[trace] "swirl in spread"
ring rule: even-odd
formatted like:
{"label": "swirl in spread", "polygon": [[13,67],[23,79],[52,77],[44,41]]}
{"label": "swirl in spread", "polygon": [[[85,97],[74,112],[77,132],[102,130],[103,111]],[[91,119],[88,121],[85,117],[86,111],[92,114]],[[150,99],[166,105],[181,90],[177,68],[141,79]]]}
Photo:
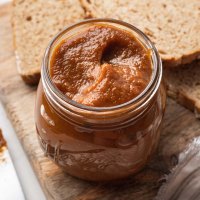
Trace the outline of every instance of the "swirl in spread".
{"label": "swirl in spread", "polygon": [[69,98],[79,103],[90,106],[101,107],[108,107],[122,104],[129,101],[139,95],[143,91],[150,81],[152,73],[152,68],[150,51],[143,46],[132,34],[127,31],[112,26],[104,25],[94,25],[87,29],[63,40],[54,50],[50,64],[50,75],[53,82],[58,89]]}

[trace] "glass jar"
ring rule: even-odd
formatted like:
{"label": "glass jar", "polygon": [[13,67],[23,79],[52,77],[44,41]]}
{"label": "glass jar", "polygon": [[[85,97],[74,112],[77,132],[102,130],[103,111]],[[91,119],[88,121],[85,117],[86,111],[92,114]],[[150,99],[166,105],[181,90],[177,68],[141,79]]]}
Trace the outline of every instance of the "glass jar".
{"label": "glass jar", "polygon": [[[47,48],[44,56],[41,74],[41,79],[38,88],[36,100],[35,115],[35,121],[40,145],[47,156],[68,173],[72,175],[83,179],[95,181],[105,181],[123,178],[136,173],[142,169],[155,151],[159,140],[161,123],[163,118],[166,98],[165,91],[162,82],[162,64],[160,58],[156,49],[152,43],[143,33],[133,26],[121,21],[109,19],[90,19],[76,24],[69,27],[60,32],[52,41]],[[151,52],[151,57],[153,69],[151,81],[142,93],[130,101],[123,104],[111,107],[91,107],[80,104],[68,98],[59,91],[53,84],[49,75],[49,64],[54,48],[64,39],[95,24],[111,25],[130,32]]]}

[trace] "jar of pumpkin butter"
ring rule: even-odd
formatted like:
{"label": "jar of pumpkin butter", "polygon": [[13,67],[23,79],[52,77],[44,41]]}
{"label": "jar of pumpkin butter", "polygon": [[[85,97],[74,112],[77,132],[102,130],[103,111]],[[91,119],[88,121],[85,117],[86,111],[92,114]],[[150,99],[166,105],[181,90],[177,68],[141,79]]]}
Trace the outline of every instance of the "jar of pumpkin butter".
{"label": "jar of pumpkin butter", "polygon": [[133,26],[121,21],[110,19],[91,19],[73,25],[60,32],[52,41],[47,48],[44,58],[41,73],[41,80],[38,88],[36,101],[35,116],[36,127],[40,144],[45,154],[68,173],[72,175],[83,179],[95,181],[106,181],[120,179],[134,174],[143,168],[155,151],[159,140],[161,126],[164,112],[166,96],[162,81],[162,64],[158,52],[150,40],[139,30]]}

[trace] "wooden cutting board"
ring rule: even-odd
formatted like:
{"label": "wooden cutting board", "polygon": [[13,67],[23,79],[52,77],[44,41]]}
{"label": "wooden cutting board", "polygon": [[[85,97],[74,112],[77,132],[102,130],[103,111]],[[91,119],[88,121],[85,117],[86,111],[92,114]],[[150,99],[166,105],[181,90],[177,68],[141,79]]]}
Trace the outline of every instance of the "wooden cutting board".
{"label": "wooden cutting board", "polygon": [[36,92],[36,88],[27,87],[17,73],[15,62],[14,50],[12,44],[11,11],[11,5],[9,4],[0,7],[0,100],[3,102],[9,116],[23,147],[27,154],[35,172],[48,199],[61,200],[116,200],[149,200],[155,197],[159,188],[165,181],[166,176],[170,171],[179,161],[179,155],[191,141],[196,136],[200,135],[200,122],[196,120],[193,114],[170,99],[168,100],[164,122],[164,126],[162,132],[157,154],[145,169],[140,173],[125,180],[112,183],[93,183],[80,180],[72,177],[66,174],[48,159],[44,157],[37,140],[34,123],[34,101]]}

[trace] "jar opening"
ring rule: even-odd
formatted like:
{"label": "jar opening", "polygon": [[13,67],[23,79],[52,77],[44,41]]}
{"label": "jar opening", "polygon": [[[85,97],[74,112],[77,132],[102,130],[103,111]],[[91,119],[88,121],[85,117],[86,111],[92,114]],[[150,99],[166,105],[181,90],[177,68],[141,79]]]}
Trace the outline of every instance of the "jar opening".
{"label": "jar opening", "polygon": [[[154,95],[159,87],[162,76],[162,64],[158,53],[155,47],[146,35],[141,31],[132,25],[128,24],[128,23],[117,20],[111,19],[106,19],[89,19],[75,24],[66,28],[57,34],[47,47],[44,57],[41,75],[43,84],[46,86],[46,91],[55,97],[64,107],[68,104],[73,107],[86,111],[93,112],[110,112],[123,109],[128,107],[134,104],[134,105],[141,106],[142,100],[149,101]],[[151,79],[146,87],[139,95],[127,102],[115,106],[107,107],[94,107],[81,104],[69,98],[65,95],[58,89],[55,86],[51,79],[49,72],[49,62],[51,55],[53,46],[59,41],[60,41],[64,38],[65,34],[69,32],[78,27],[83,27],[89,25],[93,25],[97,23],[108,23],[111,25],[117,25],[129,31],[132,31],[137,40],[142,43],[143,46],[148,49],[151,53],[152,68],[152,72]]]}

